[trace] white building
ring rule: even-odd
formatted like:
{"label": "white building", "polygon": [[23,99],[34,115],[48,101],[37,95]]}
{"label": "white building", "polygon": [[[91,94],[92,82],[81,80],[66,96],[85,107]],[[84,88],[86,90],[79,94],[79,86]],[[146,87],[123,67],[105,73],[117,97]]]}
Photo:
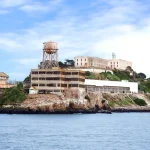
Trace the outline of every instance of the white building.
{"label": "white building", "polygon": [[125,70],[129,65],[132,69],[132,62],[120,59],[117,59],[115,55],[115,58],[113,53],[112,59],[108,60],[96,57],[80,56],[78,56],[74,58],[75,66],[77,68],[93,68],[108,69],[112,69],[117,68],[115,69]]}
{"label": "white building", "polygon": [[38,94],[38,92],[37,88],[33,87],[32,85],[29,89],[29,94]]}
{"label": "white building", "polygon": [[89,68],[90,67],[102,68],[106,68],[108,64],[108,60],[96,57],[81,56],[78,56],[74,58],[75,63],[75,67]]}
{"label": "white building", "polygon": [[108,60],[108,67],[112,69],[115,69],[113,68],[124,70],[129,66],[132,68],[132,62],[131,62],[124,60],[113,58],[115,59]]}
{"label": "white building", "polygon": [[85,79],[85,86],[89,88],[89,90],[98,91],[102,92],[103,93],[111,92],[116,93],[138,93],[138,83],[134,82],[120,81],[111,81],[101,80],[97,80]]}

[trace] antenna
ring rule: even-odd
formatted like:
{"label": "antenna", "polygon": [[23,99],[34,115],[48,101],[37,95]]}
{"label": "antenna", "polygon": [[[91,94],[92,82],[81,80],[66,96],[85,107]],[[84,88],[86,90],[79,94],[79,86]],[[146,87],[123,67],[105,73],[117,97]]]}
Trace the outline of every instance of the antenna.
{"label": "antenna", "polygon": [[113,51],[112,53],[112,59],[115,59],[116,57],[116,55]]}

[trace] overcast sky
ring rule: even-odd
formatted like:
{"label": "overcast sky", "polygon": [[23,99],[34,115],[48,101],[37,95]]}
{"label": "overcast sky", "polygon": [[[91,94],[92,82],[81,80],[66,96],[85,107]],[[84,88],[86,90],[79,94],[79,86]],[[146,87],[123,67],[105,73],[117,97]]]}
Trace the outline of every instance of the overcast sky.
{"label": "overcast sky", "polygon": [[150,78],[149,60],[150,56],[149,54],[150,48],[150,0],[0,0],[0,72],[4,72],[8,74],[12,80],[23,80],[30,72],[31,68],[37,68],[37,66],[42,59],[42,52],[43,42],[52,40],[53,41],[58,42],[59,50],[59,60],[64,61],[65,58],[72,59],[76,56],[94,56],[109,59],[111,58],[112,52],[116,53],[117,58],[128,60],[133,62],[133,69],[137,72],[144,72]]}

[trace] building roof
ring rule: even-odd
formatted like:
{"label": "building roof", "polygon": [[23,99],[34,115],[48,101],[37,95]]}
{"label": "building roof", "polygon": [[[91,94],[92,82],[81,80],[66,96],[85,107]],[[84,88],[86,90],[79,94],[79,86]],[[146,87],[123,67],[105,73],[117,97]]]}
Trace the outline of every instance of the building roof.
{"label": "building roof", "polygon": [[0,76],[3,77],[7,77],[8,79],[9,76],[3,72],[0,72]]}

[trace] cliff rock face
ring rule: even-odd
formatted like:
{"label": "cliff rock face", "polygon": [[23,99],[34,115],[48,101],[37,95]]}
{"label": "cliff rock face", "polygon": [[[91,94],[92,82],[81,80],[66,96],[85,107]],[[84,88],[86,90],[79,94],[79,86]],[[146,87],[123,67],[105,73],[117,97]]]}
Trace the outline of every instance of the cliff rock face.
{"label": "cliff rock face", "polygon": [[[83,112],[95,112],[100,109],[105,109],[110,110],[110,108],[115,111],[118,110],[120,111],[125,110],[125,111],[130,110],[150,110],[150,94],[114,94],[107,93],[103,94],[99,93],[89,93],[86,99],[85,94],[83,91],[65,91],[65,95],[45,94],[36,94],[28,95],[26,100],[20,104],[18,105],[9,105],[3,106],[0,108],[0,112],[3,113],[54,113],[62,113]],[[141,106],[137,105],[134,101],[135,98],[139,98],[144,100],[148,104],[145,106]]]}

